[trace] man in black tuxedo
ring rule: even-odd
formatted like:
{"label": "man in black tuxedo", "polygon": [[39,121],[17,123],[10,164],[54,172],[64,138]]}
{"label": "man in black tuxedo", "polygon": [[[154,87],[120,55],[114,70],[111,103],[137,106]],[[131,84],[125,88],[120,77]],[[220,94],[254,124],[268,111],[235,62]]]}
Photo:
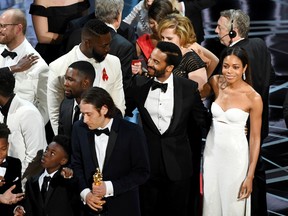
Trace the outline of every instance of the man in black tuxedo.
{"label": "man in black tuxedo", "polygon": [[[72,140],[72,156],[71,163],[74,174],[79,180],[79,193],[86,207],[85,216],[92,215],[96,215],[102,211],[101,215],[117,216],[121,215],[130,216],[140,216],[139,192],[138,187],[148,179],[149,173],[148,153],[146,140],[142,127],[117,117],[117,109],[110,95],[104,89],[97,87],[93,87],[83,94],[80,104],[80,109],[83,116],[83,120],[78,121],[73,125]],[[96,172],[97,168],[102,177],[96,179],[92,177]]]}
{"label": "man in black tuxedo", "polygon": [[[4,194],[6,190],[8,190],[11,186],[15,185],[17,187],[13,189],[13,193],[18,193],[22,192],[21,183],[21,161],[17,158],[7,156],[9,147],[8,138],[10,131],[6,124],[2,123],[0,123],[0,194]],[[20,201],[20,199],[16,200],[11,200],[9,204],[15,203],[13,205],[9,205],[0,203],[0,209],[1,215],[10,216],[14,215],[13,214],[13,209],[14,209],[16,205],[15,206],[16,201]]]}
{"label": "man in black tuxedo", "polygon": [[[172,43],[160,41],[152,52],[148,62],[148,73],[151,78],[136,75],[133,79],[128,92],[127,108],[126,113],[128,116],[134,108],[137,107],[141,117],[143,128],[146,135],[147,139],[151,169],[151,173],[148,182],[141,186],[140,195],[141,199],[142,215],[147,216],[169,215],[186,216],[188,205],[193,205],[188,200],[191,185],[192,167],[192,153],[189,142],[188,127],[193,121],[200,127],[206,127],[209,123],[209,117],[207,111],[201,101],[196,82],[173,75],[172,70],[178,66],[182,58],[182,55],[179,47]],[[190,139],[192,146],[194,140]]]}
{"label": "man in black tuxedo", "polygon": [[[261,134],[261,145],[264,139],[268,136],[269,128],[269,121],[268,117],[269,111],[269,86],[274,82],[275,76],[275,72],[271,62],[271,58],[270,53],[264,41],[259,38],[248,38],[248,34],[250,25],[250,20],[249,16],[240,10],[229,9],[231,10],[225,10],[221,12],[215,31],[218,35],[220,42],[226,46],[239,46],[247,52],[252,78],[252,83],[253,87],[261,96],[263,103],[262,123]],[[253,191],[251,195],[251,208],[252,206],[251,215],[254,216],[262,216],[267,215],[266,192],[266,181],[265,170],[262,163],[261,157],[259,157],[255,172],[253,183]]]}
{"label": "man in black tuxedo", "polygon": [[[109,26],[112,39],[110,44],[110,48],[109,53],[116,56],[120,59],[123,78],[123,82],[124,92],[128,85],[132,76],[131,66],[132,60],[137,58],[136,55],[135,45],[134,45],[120,34],[118,31],[120,27],[121,29],[122,12],[124,5],[124,0],[95,0],[95,9],[94,18],[98,19],[104,22]],[[67,46],[67,51],[77,45],[81,42],[81,33],[80,28],[71,33],[68,39]]]}
{"label": "man in black tuxedo", "polygon": [[75,121],[79,120],[80,116],[80,110],[79,103],[80,105],[81,96],[86,90],[92,87],[95,77],[95,70],[92,64],[86,61],[78,61],[71,64],[68,68],[64,77],[65,79],[64,83],[65,93],[66,98],[62,102],[60,106],[58,134],[67,135],[65,136],[71,137],[72,127]]}

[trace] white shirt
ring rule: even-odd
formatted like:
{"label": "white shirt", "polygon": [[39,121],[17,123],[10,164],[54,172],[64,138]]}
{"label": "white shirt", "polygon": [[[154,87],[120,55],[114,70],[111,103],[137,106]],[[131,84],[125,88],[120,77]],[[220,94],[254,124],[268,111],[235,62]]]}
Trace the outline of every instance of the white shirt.
{"label": "white shirt", "polygon": [[[6,167],[0,167],[0,176],[4,177],[6,172]],[[6,158],[5,158],[2,163],[6,162]]]}
{"label": "white shirt", "polygon": [[[168,79],[164,82],[168,84],[167,90],[166,93],[162,92],[160,88],[158,88],[152,91],[151,87],[150,89],[147,98],[145,102],[144,106],[148,111],[154,123],[158,129],[161,134],[163,134],[168,128],[171,122],[174,106],[174,91],[173,74],[171,74]],[[158,82],[157,77],[153,79]]]}

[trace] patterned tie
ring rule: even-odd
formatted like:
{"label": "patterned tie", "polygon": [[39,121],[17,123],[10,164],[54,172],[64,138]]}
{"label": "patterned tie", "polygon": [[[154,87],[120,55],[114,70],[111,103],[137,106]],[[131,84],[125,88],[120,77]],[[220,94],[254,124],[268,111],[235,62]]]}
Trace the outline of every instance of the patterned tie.
{"label": "patterned tie", "polygon": [[164,94],[167,90],[168,84],[166,83],[162,83],[155,81],[154,80],[151,86],[152,91],[158,88],[160,88],[163,93],[164,91]]}
{"label": "patterned tie", "polygon": [[93,132],[98,136],[99,136],[103,133],[107,135],[108,137],[110,133],[110,132],[108,128],[104,128],[106,129],[101,130],[103,129],[94,129]]}
{"label": "patterned tie", "polygon": [[51,178],[50,176],[45,176],[43,180],[43,183],[41,189],[41,194],[44,201],[45,201],[48,188],[48,183],[50,182]]}
{"label": "patterned tie", "polygon": [[8,51],[7,49],[3,49],[5,50],[0,54],[5,58],[8,56],[12,57],[10,58],[13,59],[17,56],[17,53],[15,52]]}

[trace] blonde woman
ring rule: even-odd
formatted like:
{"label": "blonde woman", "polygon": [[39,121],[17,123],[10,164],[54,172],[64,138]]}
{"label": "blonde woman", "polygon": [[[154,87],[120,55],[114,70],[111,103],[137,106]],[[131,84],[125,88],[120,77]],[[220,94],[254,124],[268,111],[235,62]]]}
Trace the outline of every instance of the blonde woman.
{"label": "blonde woman", "polygon": [[[158,33],[160,38],[164,39],[162,35],[164,31],[166,32],[170,30],[170,32],[178,36],[180,42],[180,46],[187,50],[187,49],[194,50],[206,64],[207,77],[210,77],[213,72],[218,64],[219,60],[213,53],[204,47],[197,43],[196,35],[192,24],[190,20],[186,17],[179,14],[174,14],[167,15],[159,24],[158,29]],[[165,38],[165,40],[170,40],[167,38]],[[172,28],[173,31],[171,31]]]}
{"label": "blonde woman", "polygon": [[[201,90],[203,86],[207,81],[207,77],[210,76],[217,65],[219,59],[209,51],[197,44],[196,40],[196,36],[192,25],[190,21],[187,17],[174,13],[169,15],[162,19],[158,26],[158,34],[161,40],[172,42],[179,46],[182,52],[183,56],[182,62],[180,64],[174,71],[175,74],[184,77],[188,78],[197,82],[199,86],[199,90]],[[204,51],[211,55],[211,59],[210,59],[204,55]],[[213,64],[210,63],[213,62]]]}

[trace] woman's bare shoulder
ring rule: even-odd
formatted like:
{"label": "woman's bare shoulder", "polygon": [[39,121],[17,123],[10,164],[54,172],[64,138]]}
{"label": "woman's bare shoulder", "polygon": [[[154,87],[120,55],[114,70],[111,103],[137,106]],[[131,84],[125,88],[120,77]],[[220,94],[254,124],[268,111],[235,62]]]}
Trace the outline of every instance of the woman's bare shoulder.
{"label": "woman's bare shoulder", "polygon": [[257,93],[257,92],[252,86],[248,85],[247,87],[247,91],[246,94],[248,98],[251,102],[253,104],[257,104],[262,103],[262,99],[259,93]]}

